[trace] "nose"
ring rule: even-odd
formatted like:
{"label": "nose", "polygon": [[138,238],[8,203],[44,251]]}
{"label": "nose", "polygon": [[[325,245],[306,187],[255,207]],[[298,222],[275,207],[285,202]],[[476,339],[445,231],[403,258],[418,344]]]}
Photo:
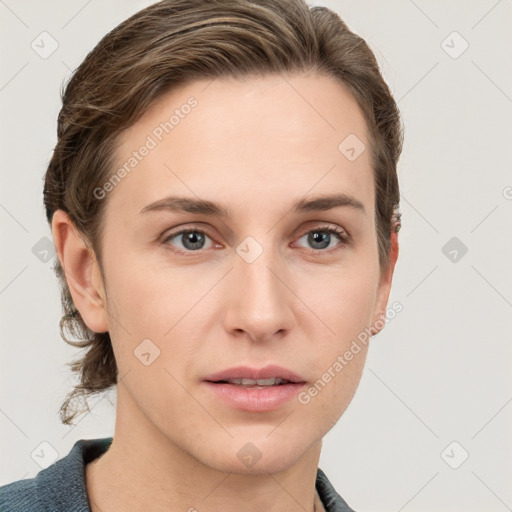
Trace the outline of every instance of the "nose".
{"label": "nose", "polygon": [[294,296],[289,282],[290,278],[284,264],[275,250],[264,247],[253,239],[239,245],[234,256],[234,267],[227,280],[225,292],[227,297],[224,320],[226,331],[239,337],[247,337],[253,341],[268,341],[279,338],[291,331],[294,323],[293,306]]}

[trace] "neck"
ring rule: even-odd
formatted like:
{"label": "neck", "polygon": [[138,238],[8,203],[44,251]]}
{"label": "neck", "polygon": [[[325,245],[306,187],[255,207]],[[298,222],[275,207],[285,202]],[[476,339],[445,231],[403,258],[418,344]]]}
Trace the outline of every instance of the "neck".
{"label": "neck", "polygon": [[204,463],[171,440],[138,411],[125,407],[121,408],[118,388],[118,406],[115,431],[111,445],[105,454],[86,466],[86,485],[92,512],[110,511],[145,512],[149,508],[155,512],[183,511],[194,512],[231,512],[243,510],[249,512],[319,512],[323,510],[315,488],[316,477],[321,447],[321,440],[310,447],[298,461],[283,470],[275,471],[264,467],[257,472],[253,469],[244,473],[236,472],[224,472]]}

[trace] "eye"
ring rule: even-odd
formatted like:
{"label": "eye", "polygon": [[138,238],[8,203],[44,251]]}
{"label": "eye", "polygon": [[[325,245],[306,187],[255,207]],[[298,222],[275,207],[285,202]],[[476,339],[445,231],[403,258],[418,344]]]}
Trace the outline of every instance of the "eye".
{"label": "eye", "polygon": [[306,238],[306,242],[312,247],[313,251],[321,251],[325,249],[329,249],[336,246],[336,244],[332,245],[332,242],[339,241],[338,245],[347,245],[350,241],[350,237],[346,231],[339,227],[334,225],[330,225],[328,226],[320,226],[305,233],[299,240]]}
{"label": "eye", "polygon": [[186,252],[196,252],[210,247],[205,247],[206,239],[213,241],[210,237],[204,230],[196,228],[183,230],[171,234],[164,239],[164,243],[176,246],[176,242],[173,243],[172,240],[177,239],[177,243],[181,243],[181,247],[177,245],[177,252],[185,253]]}
{"label": "eye", "polygon": [[[173,246],[173,250],[181,254],[190,255],[195,252],[197,253],[204,249],[222,246],[214,242],[209,234],[203,229],[192,227],[169,234],[163,241],[163,243]],[[312,247],[311,252],[331,252],[323,250],[343,245],[349,244],[351,239],[349,234],[341,227],[334,225],[320,226],[308,231],[297,240],[299,241],[305,237],[307,242]],[[333,244],[337,239],[339,244]],[[210,244],[206,241],[210,239]]]}

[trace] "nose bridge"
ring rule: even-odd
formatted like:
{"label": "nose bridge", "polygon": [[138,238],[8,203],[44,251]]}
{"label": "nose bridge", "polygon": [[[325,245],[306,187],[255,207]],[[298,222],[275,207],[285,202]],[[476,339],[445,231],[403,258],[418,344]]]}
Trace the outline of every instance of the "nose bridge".
{"label": "nose bridge", "polygon": [[260,242],[250,235],[245,240],[240,243],[236,250],[238,257],[235,266],[235,270],[240,282],[244,284],[243,288],[248,292],[256,299],[265,299],[265,304],[273,300],[281,293],[279,281],[275,275],[275,269],[278,265],[276,251],[273,245],[271,236],[266,237],[264,241]]}
{"label": "nose bridge", "polygon": [[281,266],[278,260],[279,251],[277,251],[272,243],[272,236],[268,235],[262,243],[250,235],[241,242],[236,249],[233,277],[236,291],[231,306],[232,312],[231,321],[237,324],[230,326],[249,331],[255,337],[271,335],[280,330],[289,328],[290,312],[287,294],[290,293],[281,281],[283,278],[278,270]]}

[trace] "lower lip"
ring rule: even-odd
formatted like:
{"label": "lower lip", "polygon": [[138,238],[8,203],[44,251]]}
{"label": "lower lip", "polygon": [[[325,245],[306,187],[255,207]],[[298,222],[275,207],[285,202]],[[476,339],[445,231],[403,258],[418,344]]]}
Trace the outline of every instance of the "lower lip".
{"label": "lower lip", "polygon": [[232,384],[224,383],[216,383],[205,381],[205,383],[212,392],[235,409],[254,412],[262,412],[275,410],[295,397],[307,383],[293,383],[271,386],[264,388],[250,388]]}

